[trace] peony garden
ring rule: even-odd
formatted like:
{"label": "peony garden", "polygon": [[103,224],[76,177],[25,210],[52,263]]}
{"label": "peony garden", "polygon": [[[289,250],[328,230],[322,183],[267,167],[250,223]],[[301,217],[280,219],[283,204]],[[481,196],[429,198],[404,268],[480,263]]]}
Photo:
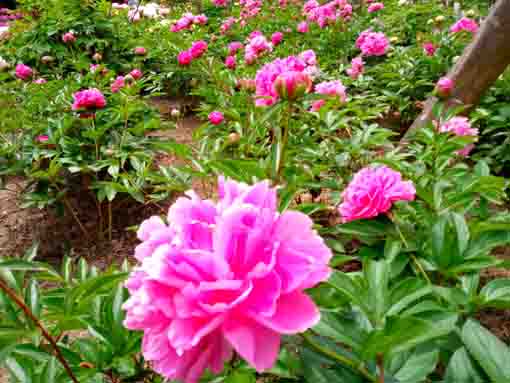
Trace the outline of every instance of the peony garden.
{"label": "peony garden", "polygon": [[0,0],[0,383],[510,383],[510,11],[509,0],[8,0]]}

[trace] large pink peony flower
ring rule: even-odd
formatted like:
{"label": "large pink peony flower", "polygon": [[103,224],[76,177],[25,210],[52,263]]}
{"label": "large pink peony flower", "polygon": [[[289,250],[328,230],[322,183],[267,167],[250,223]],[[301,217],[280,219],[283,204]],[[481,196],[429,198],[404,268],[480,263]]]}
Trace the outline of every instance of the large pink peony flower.
{"label": "large pink peony flower", "polygon": [[[472,128],[469,119],[465,117],[454,117],[442,124],[439,128],[439,132],[448,132],[453,134],[457,136],[470,136],[477,137],[479,132],[477,128]],[[456,152],[457,154],[464,157],[468,156],[471,151],[474,147],[474,144],[469,144],[462,149]]]}
{"label": "large pink peony flower", "polygon": [[450,31],[452,33],[457,33],[462,31],[466,31],[471,33],[475,33],[478,31],[479,27],[476,21],[466,17],[464,17],[459,20],[453,25],[451,26]]}
{"label": "large pink peony flower", "polygon": [[177,57],[179,65],[184,66],[190,65],[193,59],[191,54],[188,49],[187,51],[182,51],[179,53]]}
{"label": "large pink peony flower", "polygon": [[228,44],[228,54],[231,55],[235,55],[237,51],[243,48],[243,44],[242,43],[237,41],[234,41]]}
{"label": "large pink peony flower", "polygon": [[303,213],[290,211],[278,214],[276,189],[271,189],[267,181],[251,186],[219,178],[219,201],[202,200],[192,192],[188,193],[189,198],[179,198],[169,210],[167,226],[160,217],[153,217],[143,222],[138,232],[139,239],[143,241],[135,250],[135,256],[141,263],[132,273],[126,284],[131,296],[124,305],[126,312],[125,326],[131,330],[144,330],[142,350],[145,358],[151,361],[155,370],[167,378],[180,380],[186,383],[196,383],[206,368],[218,374],[235,351],[257,370],[262,371],[272,367],[278,356],[281,334],[293,334],[305,331],[319,321],[319,312],[313,302],[303,291],[326,279],[331,271],[327,265],[332,255],[323,241],[312,228],[312,221]]}
{"label": "large pink peony flower", "polygon": [[344,222],[375,217],[390,210],[394,202],[402,200],[410,201],[414,200],[416,192],[412,181],[402,181],[401,174],[386,166],[374,167],[376,168],[368,167],[364,168],[357,173],[342,194],[343,201],[339,207],[339,211]]}
{"label": "large pink peony flower", "polygon": [[366,30],[360,34],[356,42],[356,47],[359,48],[364,56],[381,56],[387,53],[389,46],[389,42],[384,33],[380,32],[373,32],[370,30]]}
{"label": "large pink peony flower", "polygon": [[189,51],[191,55],[192,58],[195,59],[200,57],[206,52],[208,48],[208,44],[204,41],[200,40],[199,41],[193,42],[191,47]]}
{"label": "large pink peony flower", "polygon": [[74,101],[72,105],[72,110],[92,110],[101,109],[106,106],[106,101],[102,93],[98,89],[94,88],[87,89],[77,92],[73,94]]}
{"label": "large pink peony flower", "polygon": [[26,80],[33,76],[33,71],[29,66],[22,64],[18,64],[15,69],[15,74],[19,79]]}
{"label": "large pink peony flower", "polygon": [[333,81],[323,82],[316,85],[315,88],[315,93],[323,95],[334,96],[339,98],[340,102],[344,103],[346,100],[346,89],[340,80],[335,80]]}

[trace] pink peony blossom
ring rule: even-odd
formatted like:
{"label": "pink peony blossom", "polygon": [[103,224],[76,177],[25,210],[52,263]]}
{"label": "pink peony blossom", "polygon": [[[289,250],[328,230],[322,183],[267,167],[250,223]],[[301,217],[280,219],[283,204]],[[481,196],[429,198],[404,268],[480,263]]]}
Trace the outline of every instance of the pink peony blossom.
{"label": "pink peony blossom", "polygon": [[457,33],[462,31],[466,31],[474,34],[478,31],[479,27],[476,21],[466,17],[464,17],[459,20],[450,28],[450,32],[453,33]]}
{"label": "pink peony blossom", "polygon": [[368,8],[368,13],[373,13],[380,10],[384,9],[384,4],[380,2],[374,2],[376,3],[371,3]]}
{"label": "pink peony blossom", "polygon": [[15,69],[15,74],[19,79],[26,80],[33,76],[33,71],[29,66],[22,64],[18,64]]}
{"label": "pink peony blossom", "polygon": [[368,167],[364,168],[354,175],[352,180],[342,194],[343,201],[339,207],[339,211],[342,217],[343,223],[355,220],[372,218],[389,211],[394,202],[403,200],[408,201],[414,200],[416,192],[412,181],[402,181],[401,174],[384,165],[377,167]]}
{"label": "pink peony blossom", "polygon": [[207,16],[203,14],[201,14],[193,17],[193,22],[194,24],[203,25],[207,24],[208,20]]}
{"label": "pink peony blossom", "polygon": [[267,52],[271,52],[273,49],[273,45],[260,33],[252,33],[252,36],[249,41],[245,48],[245,56],[244,54],[245,61],[248,65],[251,64],[258,58]]}
{"label": "pink peony blossom", "polygon": [[307,22],[305,21],[303,21],[299,23],[297,27],[297,31],[300,33],[307,33],[309,31],[309,27]]}
{"label": "pink peony blossom", "polygon": [[40,135],[36,137],[36,141],[42,143],[44,143],[48,141],[49,140],[49,136],[47,135]]}
{"label": "pink peony blossom", "polygon": [[76,40],[76,38],[73,32],[66,32],[62,37],[62,41],[67,44],[70,44],[75,42]]}
{"label": "pink peony blossom", "polygon": [[135,49],[134,47],[134,52],[136,55],[140,55],[141,56],[146,55],[147,51],[145,47],[136,47]]}
{"label": "pink peony blossom", "polygon": [[117,76],[113,83],[111,85],[111,89],[112,93],[116,93],[126,86],[125,79],[125,77],[123,76]]}
{"label": "pink peony blossom", "polygon": [[235,69],[236,67],[236,57],[234,56],[227,56],[225,60],[225,66],[230,69]]}
{"label": "pink peony blossom", "polygon": [[200,57],[206,52],[208,48],[208,44],[204,41],[200,40],[200,41],[193,42],[191,47],[189,51],[192,58],[192,59],[196,59]]}
{"label": "pink peony blossom", "polygon": [[222,113],[218,111],[212,111],[208,116],[209,122],[214,125],[218,125],[222,123],[224,121],[224,117]]}
{"label": "pink peony blossom", "polygon": [[347,73],[352,79],[356,80],[364,71],[364,63],[362,59],[362,57],[355,57],[351,62],[351,68],[347,69]]}
{"label": "pink peony blossom", "polygon": [[[457,136],[478,136],[479,131],[475,128],[472,128],[468,118],[464,117],[454,117],[442,124],[439,128],[439,132],[445,132],[452,133]],[[472,149],[474,148],[474,144],[469,144],[462,149],[456,152],[459,156],[467,157]]]}
{"label": "pink peony blossom", "polygon": [[35,80],[34,79],[33,83],[38,84],[40,85],[48,83],[47,82],[47,80],[43,78],[39,78]]}
{"label": "pink peony blossom", "polygon": [[241,42],[235,41],[228,44],[228,54],[231,55],[235,55],[237,51],[243,48],[243,44]]}
{"label": "pink peony blossom", "polygon": [[106,106],[106,101],[102,93],[98,89],[94,88],[84,90],[74,93],[73,97],[74,101],[72,105],[72,110],[78,111],[81,110],[92,110],[101,109]]}
{"label": "pink peony blossom", "polygon": [[381,56],[387,53],[389,46],[389,42],[384,33],[378,32],[373,32],[370,30],[366,30],[360,34],[356,42],[356,47],[360,49],[363,55],[368,56]]}
{"label": "pink peony blossom", "polygon": [[334,96],[339,98],[340,102],[344,103],[346,100],[346,89],[340,80],[335,80],[333,81],[323,82],[316,85],[315,88],[315,93],[319,94],[324,95]]}
{"label": "pink peony blossom", "polygon": [[234,17],[230,17],[226,19],[220,27],[220,33],[223,34],[224,34],[229,31],[236,22],[236,20]]}
{"label": "pink peony blossom", "polygon": [[228,5],[229,1],[230,0],[212,0],[213,4],[217,7],[226,7]]}
{"label": "pink peony blossom", "polygon": [[436,91],[440,97],[446,97],[450,96],[452,91],[453,91],[454,86],[454,82],[450,79],[447,77],[443,77],[438,80],[438,81],[436,85]]}
{"label": "pink peony blossom", "polygon": [[322,99],[317,100],[313,101],[310,110],[313,112],[317,112],[325,105],[326,101]]}
{"label": "pink peony blossom", "polygon": [[219,201],[202,200],[193,192],[188,193],[189,198],[180,197],[168,211],[168,225],[156,216],[144,221],[138,231],[138,238],[143,242],[135,249],[135,256],[141,263],[131,274],[126,284],[131,296],[122,307],[127,312],[124,324],[129,330],[143,330],[142,353],[155,370],[169,380],[177,380],[187,383],[197,383],[206,368],[213,373],[220,373],[235,351],[259,372],[270,369],[278,358],[281,334],[291,335],[302,332],[318,323],[320,316],[319,310],[303,291],[327,279],[330,273],[328,263],[333,254],[313,229],[313,222],[303,213],[294,211],[278,212],[277,193],[267,181],[250,186],[232,181],[224,181],[222,176],[219,181]]}
{"label": "pink peony blossom", "polygon": [[276,93],[281,99],[293,101],[301,97],[306,93],[310,92],[312,85],[312,80],[307,74],[302,71],[285,71],[278,75],[273,84]]}
{"label": "pink peony blossom", "polygon": [[317,63],[317,59],[314,50],[308,49],[310,50],[306,50],[299,54],[299,59],[303,61],[306,65],[315,66]]}
{"label": "pink peony blossom", "polygon": [[423,48],[424,52],[427,56],[434,56],[435,53],[437,49],[435,45],[434,44],[430,42],[427,42],[423,44]]}
{"label": "pink peony blossom", "polygon": [[192,57],[191,53],[187,50],[179,53],[177,59],[178,57],[178,61],[179,65],[184,66],[185,66],[189,65],[192,61]]}
{"label": "pink peony blossom", "polygon": [[276,32],[272,34],[271,39],[272,44],[275,46],[279,45],[283,40],[283,33],[281,32]]}
{"label": "pink peony blossom", "polygon": [[143,75],[142,71],[139,69],[133,69],[130,73],[131,76],[136,80],[140,79]]}

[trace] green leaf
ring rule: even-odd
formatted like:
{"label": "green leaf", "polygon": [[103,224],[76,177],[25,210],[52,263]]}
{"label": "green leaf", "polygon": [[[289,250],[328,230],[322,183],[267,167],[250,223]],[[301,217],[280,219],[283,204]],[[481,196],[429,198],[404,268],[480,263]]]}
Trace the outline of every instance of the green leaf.
{"label": "green leaf", "polygon": [[41,307],[39,299],[39,288],[36,280],[31,278],[26,289],[26,293],[25,302],[36,317],[39,317],[41,312]]}
{"label": "green leaf", "polygon": [[125,355],[127,356],[117,357],[113,359],[112,366],[122,377],[131,377],[136,374],[136,364],[131,355]]}
{"label": "green leaf", "polygon": [[384,260],[378,261],[368,260],[363,267],[363,271],[368,289],[365,293],[366,300],[366,304],[369,308],[375,323],[379,323],[382,322],[388,303],[389,294],[388,290],[388,286],[390,275],[390,268],[388,262]]}
{"label": "green leaf", "polygon": [[321,320],[312,330],[322,336],[330,338],[335,341],[346,345],[358,351],[367,335],[362,329],[352,316],[349,316],[343,313],[334,313],[326,311],[321,311]]}
{"label": "green leaf", "polygon": [[359,375],[343,367],[340,364],[322,356],[307,348],[302,350],[301,355],[303,362],[305,381],[309,383],[364,383],[365,380]]}
{"label": "green leaf", "polygon": [[445,383],[456,383],[460,382],[465,383],[486,383],[487,381],[480,373],[474,362],[473,362],[466,349],[464,347],[457,350],[453,355],[449,362],[444,378]]}
{"label": "green leaf", "polygon": [[416,350],[394,376],[400,383],[415,383],[424,381],[430,373],[434,371],[439,359],[439,350],[430,350],[421,352]]}
{"label": "green leaf", "polygon": [[43,373],[41,378],[42,378],[41,382],[44,383],[52,383],[56,381],[58,368],[58,362],[56,358],[57,357],[51,357],[46,365]]}
{"label": "green leaf", "polygon": [[482,233],[471,241],[469,248],[465,254],[466,258],[470,258],[474,257],[487,255],[493,248],[510,244],[510,231],[487,231]]}
{"label": "green leaf", "polygon": [[465,220],[464,216],[456,213],[451,213],[451,215],[454,225],[457,236],[457,246],[458,256],[462,256],[467,248],[469,243],[469,229]]}
{"label": "green leaf", "polygon": [[8,357],[5,362],[5,364],[7,368],[16,379],[21,383],[31,383],[32,381],[30,377],[30,373],[25,370],[24,366],[23,366],[15,359],[11,357]]}
{"label": "green leaf", "polygon": [[510,309],[510,279],[496,279],[491,281],[483,287],[479,294],[483,302],[483,305],[503,309]]}
{"label": "green leaf", "polygon": [[45,264],[40,262],[29,261],[18,259],[20,260],[7,260],[0,263],[0,270],[5,269],[11,271],[21,271],[42,272],[46,273],[51,276],[59,280],[61,280],[60,276],[54,269],[49,266]]}
{"label": "green leaf", "polygon": [[386,315],[391,316],[397,315],[401,312],[409,307],[409,305],[433,292],[432,291],[431,287],[422,280],[417,278],[406,278],[401,281],[391,289],[390,298],[390,307],[386,314]]}
{"label": "green leaf", "polygon": [[432,227],[431,240],[432,257],[438,265],[442,265],[444,267],[449,265],[450,263],[449,259],[446,259],[446,255],[443,257],[444,250],[446,246],[445,241],[447,226],[448,221],[446,216],[441,216]]}
{"label": "green leaf", "polygon": [[363,311],[368,311],[366,306],[362,301],[362,290],[360,285],[354,280],[348,276],[348,274],[338,271],[334,271],[326,283],[330,285],[336,289],[349,299],[350,302],[357,305],[361,307]]}
{"label": "green leaf", "polygon": [[254,373],[249,371],[243,371],[237,370],[232,373],[225,379],[225,383],[254,383],[256,382],[256,378]]}
{"label": "green leaf", "polygon": [[37,255],[39,243],[37,242],[36,242],[27,250],[23,258],[24,260],[29,261],[33,261],[33,260]]}
{"label": "green leaf", "polygon": [[510,380],[510,350],[505,344],[489,331],[483,327],[476,321],[469,319],[463,327],[461,337],[470,355],[477,361],[493,382],[505,382]]}

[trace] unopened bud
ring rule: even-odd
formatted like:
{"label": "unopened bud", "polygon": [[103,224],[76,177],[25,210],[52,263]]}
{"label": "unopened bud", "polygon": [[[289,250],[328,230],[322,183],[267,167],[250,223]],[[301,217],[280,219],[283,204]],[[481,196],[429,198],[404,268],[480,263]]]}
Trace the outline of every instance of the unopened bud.
{"label": "unopened bud", "polygon": [[231,144],[235,144],[239,142],[241,137],[239,134],[240,133],[233,132],[228,135],[228,143]]}
{"label": "unopened bud", "polygon": [[94,61],[98,62],[102,60],[103,58],[102,54],[97,52],[92,56],[94,57],[92,57]]}
{"label": "unopened bud", "polygon": [[280,98],[287,100],[293,101],[301,97],[306,93],[310,91],[312,87],[312,81],[310,77],[306,74],[302,72],[292,71],[284,72],[277,77],[274,83],[274,87],[276,91]]}
{"label": "unopened bud", "polygon": [[55,57],[47,55],[41,58],[41,62],[44,64],[48,64],[53,62],[55,61]]}

